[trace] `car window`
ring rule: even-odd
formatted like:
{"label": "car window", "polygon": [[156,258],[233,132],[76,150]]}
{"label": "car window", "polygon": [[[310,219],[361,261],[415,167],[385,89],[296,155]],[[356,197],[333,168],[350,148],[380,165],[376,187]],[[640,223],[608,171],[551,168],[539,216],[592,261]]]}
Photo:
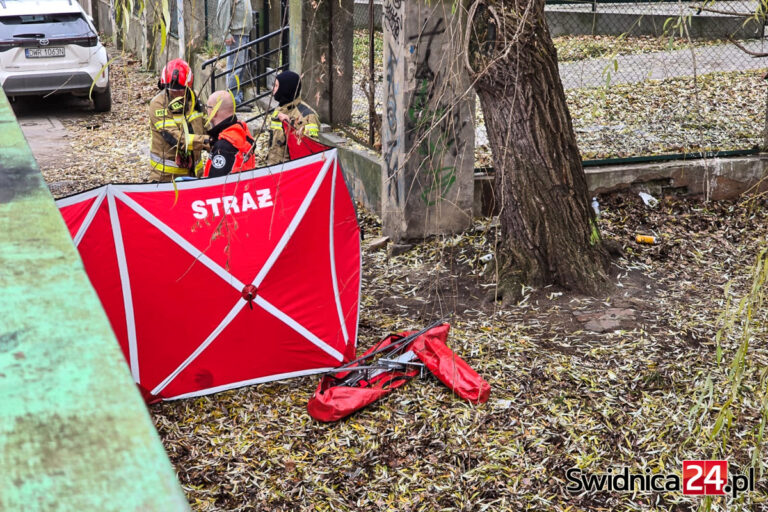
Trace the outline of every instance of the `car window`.
{"label": "car window", "polygon": [[8,16],[0,16],[0,39],[5,40],[25,38],[57,38],[86,37],[94,35],[89,25],[82,15],[77,13],[64,13],[62,14],[43,14]]}

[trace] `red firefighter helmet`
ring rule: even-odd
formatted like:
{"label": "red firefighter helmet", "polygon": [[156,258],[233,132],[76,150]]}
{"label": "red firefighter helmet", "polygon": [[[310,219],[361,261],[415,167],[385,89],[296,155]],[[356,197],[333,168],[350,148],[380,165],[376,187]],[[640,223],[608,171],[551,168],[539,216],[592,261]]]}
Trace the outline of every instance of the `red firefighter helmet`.
{"label": "red firefighter helmet", "polygon": [[160,76],[160,83],[163,88],[176,89],[183,89],[186,87],[191,87],[193,83],[193,73],[188,63],[181,58],[172,60],[165,65]]}

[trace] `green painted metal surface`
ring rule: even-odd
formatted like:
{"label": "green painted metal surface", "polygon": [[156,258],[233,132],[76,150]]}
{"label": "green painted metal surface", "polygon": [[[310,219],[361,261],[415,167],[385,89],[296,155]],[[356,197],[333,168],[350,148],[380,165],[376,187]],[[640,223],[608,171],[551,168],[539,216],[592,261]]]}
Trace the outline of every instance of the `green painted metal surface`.
{"label": "green painted metal surface", "polygon": [[86,275],[78,255],[5,96],[0,91],[0,511],[173,511],[190,509],[141,398],[135,386],[111,328]]}

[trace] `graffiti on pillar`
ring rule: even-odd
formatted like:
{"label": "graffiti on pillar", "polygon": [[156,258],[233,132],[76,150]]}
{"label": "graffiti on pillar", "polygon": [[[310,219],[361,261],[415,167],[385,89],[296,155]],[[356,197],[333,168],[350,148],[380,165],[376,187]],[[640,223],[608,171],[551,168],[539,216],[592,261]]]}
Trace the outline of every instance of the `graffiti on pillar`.
{"label": "graffiti on pillar", "polygon": [[384,6],[384,17],[396,42],[400,43],[400,34],[402,27],[402,18],[400,11],[403,1],[404,0],[387,0]]}
{"label": "graffiti on pillar", "polygon": [[388,56],[386,70],[386,81],[387,85],[386,98],[386,118],[387,142],[383,157],[386,166],[387,178],[387,193],[388,197],[394,199],[395,205],[400,205],[399,176],[398,177],[399,158],[397,151],[399,148],[397,109],[397,90],[395,82],[395,73],[398,62],[398,59],[391,45],[388,42]]}
{"label": "graffiti on pillar", "polygon": [[446,90],[450,80],[440,75],[440,68],[436,73],[432,68],[431,59],[436,36],[445,33],[444,18],[438,18],[430,29],[425,24],[425,30],[408,38],[416,44],[416,49],[421,57],[417,64],[415,76],[417,86],[410,100],[406,115],[406,129],[409,145],[416,145],[416,154],[418,159],[419,171],[426,180],[422,188],[421,199],[427,206],[433,206],[445,199],[457,179],[455,165],[446,165],[448,160],[455,161],[463,149],[464,143],[457,135],[467,124],[466,117],[462,116],[459,104],[453,105],[445,98],[454,99],[455,95]]}
{"label": "graffiti on pillar", "polygon": [[454,165],[442,165],[447,155],[458,156],[455,128],[453,121],[453,109],[445,105],[439,104],[433,108],[428,105],[429,97],[429,83],[422,78],[420,89],[414,95],[413,100],[408,110],[409,134],[418,145],[417,150],[419,165],[419,172],[428,179],[422,188],[421,199],[426,205],[432,206],[443,200],[452,187],[456,180],[456,170]]}
{"label": "graffiti on pillar", "polygon": [[[430,60],[432,53],[432,47],[436,36],[441,35],[445,32],[444,22],[444,18],[439,18],[431,29],[423,31],[415,35],[409,37],[409,40],[416,41],[419,46],[419,51],[424,55],[417,66],[416,75],[416,79],[425,79],[433,82],[435,78],[435,74],[430,67]],[[426,43],[422,45],[421,40],[426,37]]]}

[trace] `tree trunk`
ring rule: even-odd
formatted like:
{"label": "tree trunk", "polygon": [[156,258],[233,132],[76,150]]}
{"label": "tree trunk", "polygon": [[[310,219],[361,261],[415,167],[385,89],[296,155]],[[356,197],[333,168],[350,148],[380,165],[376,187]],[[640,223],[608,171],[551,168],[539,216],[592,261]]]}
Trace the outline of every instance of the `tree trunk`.
{"label": "tree trunk", "polygon": [[607,286],[606,268],[608,257],[601,241],[591,206],[585,177],[557,65],[556,54],[544,17],[544,0],[488,0],[476,3],[470,11],[468,46],[468,63],[476,81],[475,88],[480,98],[496,171],[496,188],[501,204],[500,218],[503,248],[520,280],[531,285],[557,284],[569,289],[594,295]]}

